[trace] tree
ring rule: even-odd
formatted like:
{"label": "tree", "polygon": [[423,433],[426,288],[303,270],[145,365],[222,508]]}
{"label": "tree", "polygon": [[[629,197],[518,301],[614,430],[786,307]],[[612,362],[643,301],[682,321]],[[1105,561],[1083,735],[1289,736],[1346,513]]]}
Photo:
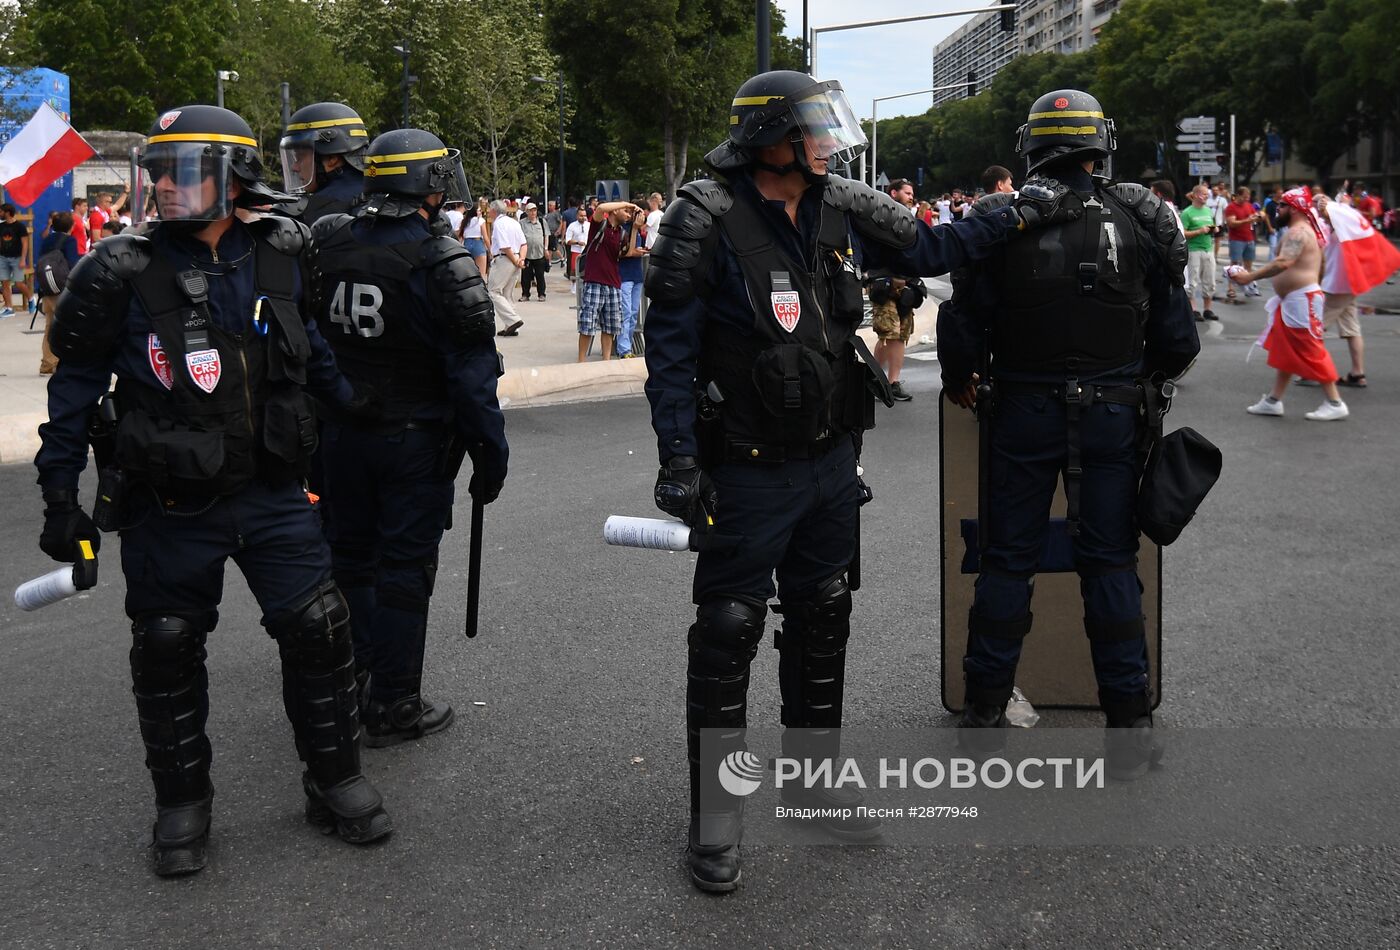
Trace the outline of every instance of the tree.
{"label": "tree", "polygon": [[160,110],[187,103],[211,100],[217,69],[229,68],[223,56],[229,23],[233,22],[232,0],[202,0],[198,4],[176,0],[70,0],[58,4],[45,0],[20,0],[21,21],[15,26],[16,58],[68,74],[71,80],[73,121],[78,128],[106,128],[145,132]]}

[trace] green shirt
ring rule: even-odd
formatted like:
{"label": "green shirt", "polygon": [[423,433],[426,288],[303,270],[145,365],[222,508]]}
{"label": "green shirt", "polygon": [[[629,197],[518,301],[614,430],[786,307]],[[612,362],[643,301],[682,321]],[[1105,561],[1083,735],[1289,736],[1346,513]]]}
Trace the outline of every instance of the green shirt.
{"label": "green shirt", "polygon": [[[1192,205],[1185,208],[1180,212],[1184,230],[1190,231],[1205,227],[1213,227],[1215,223],[1214,211],[1209,206],[1196,207]],[[1187,237],[1187,243],[1189,251],[1213,251],[1213,236],[1208,232],[1203,234]]]}

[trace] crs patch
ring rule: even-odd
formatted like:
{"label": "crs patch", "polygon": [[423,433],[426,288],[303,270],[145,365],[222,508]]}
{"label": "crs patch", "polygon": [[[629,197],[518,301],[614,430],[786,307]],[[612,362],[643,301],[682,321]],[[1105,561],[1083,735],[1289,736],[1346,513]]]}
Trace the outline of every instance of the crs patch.
{"label": "crs patch", "polygon": [[185,358],[192,381],[203,391],[212,394],[218,383],[221,376],[221,362],[219,352],[215,349],[205,349],[188,353]]}
{"label": "crs patch", "polygon": [[773,312],[778,323],[785,331],[792,333],[800,319],[801,309],[799,293],[795,291],[775,291],[770,294]]}
{"label": "crs patch", "polygon": [[149,333],[148,338],[148,361],[153,373],[157,379],[167,390],[171,390],[173,385],[173,375],[168,356],[164,350],[156,333]]}

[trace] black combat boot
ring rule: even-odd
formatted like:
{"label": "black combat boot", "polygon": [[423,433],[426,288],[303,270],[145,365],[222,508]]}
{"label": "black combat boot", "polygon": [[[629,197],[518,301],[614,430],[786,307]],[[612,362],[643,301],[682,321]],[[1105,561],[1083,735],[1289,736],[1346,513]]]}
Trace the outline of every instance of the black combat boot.
{"label": "black combat boot", "polygon": [[134,692],[146,757],[156,796],[157,816],[152,835],[153,869],[161,877],[188,875],[204,869],[211,820],[213,790],[209,776],[211,749],[204,729],[207,716],[207,674],[205,666],[205,633],[187,618],[168,615],[146,615],[132,622],[133,643],[130,656]]}
{"label": "black combat boot", "polygon": [[[833,761],[833,776],[839,774],[840,730],[843,708],[846,646],[850,633],[851,596],[844,575],[838,575],[819,587],[809,600],[783,601],[780,610],[783,616],[781,631],[775,634],[775,647],[780,651],[779,674],[782,697],[783,751],[786,758]],[[817,822],[827,834],[844,841],[869,841],[881,833],[880,819],[855,813],[864,803],[864,797],[855,789],[818,787],[806,788],[801,783],[785,782],[780,793],[785,805],[818,810]]]}
{"label": "black combat boot", "polygon": [[416,694],[385,703],[370,698],[363,712],[364,745],[371,748],[382,748],[417,739],[446,729],[453,723],[456,714],[449,704],[426,701]]}
{"label": "black combat boot", "polygon": [[[762,638],[766,605],[732,598],[714,598],[701,603],[688,637],[687,741],[690,775],[691,813],[686,861],[691,881],[699,889],[713,894],[735,891],[741,880],[740,843],[742,835],[743,799],[724,790],[719,779],[719,763],[727,754],[743,750],[750,665]],[[701,730],[724,730],[707,734],[707,752],[713,739],[716,755],[701,768]]]}
{"label": "black combat boot", "polygon": [[1120,782],[1133,782],[1145,776],[1149,770],[1158,766],[1164,756],[1165,748],[1154,736],[1150,694],[1146,692],[1135,695],[1110,695],[1104,690],[1100,690],[1100,703],[1106,717],[1106,728],[1104,736],[1105,764],[1108,778]]}
{"label": "black combat boot", "polygon": [[358,710],[354,660],[346,605],[333,583],[317,592],[298,612],[273,628],[283,662],[284,703],[296,737],[298,752],[308,767],[303,776],[307,820],[329,834],[333,832],[349,843],[364,844],[389,836],[393,827],[378,792],[361,773]]}
{"label": "black combat boot", "polygon": [[965,689],[965,704],[958,723],[956,741],[959,751],[980,762],[1003,754],[1006,749],[1008,722],[1004,712],[1015,686],[985,688],[967,683]]}

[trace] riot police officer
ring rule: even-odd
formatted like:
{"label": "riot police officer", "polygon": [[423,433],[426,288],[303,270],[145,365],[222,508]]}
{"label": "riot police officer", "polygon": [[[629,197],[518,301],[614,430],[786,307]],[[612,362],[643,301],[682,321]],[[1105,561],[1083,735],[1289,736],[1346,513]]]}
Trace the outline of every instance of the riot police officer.
{"label": "riot police officer", "polygon": [[78,503],[78,479],[87,459],[87,421],[115,372],[116,429],[104,436],[98,519],[107,530],[120,527],[127,613],[132,621],[131,669],[142,738],[155,791],[154,869],[161,876],[192,873],[204,867],[212,804],[205,641],[217,622],[225,561],[234,558],[263,610],[262,623],[281,651],[285,705],[303,761],[307,819],[357,845],[380,839],[392,831],[379,794],[361,774],[352,651],[346,602],[331,579],[329,553],[300,479],[316,439],[304,388],[333,404],[353,406],[356,397],[301,303],[300,271],[307,230],[295,221],[245,210],[288,198],[263,183],[257,143],[247,123],[230,110],[192,104],[163,113],[152,128],[140,163],[150,180],[160,220],[144,234],[109,237],[75,267],[57,306],[51,344],[62,360],[49,386],[49,413],[36,463],[46,505],[40,547],[57,560],[73,560],[77,542],[100,543],[93,522]]}
{"label": "riot police officer", "polygon": [[508,449],[495,386],[501,367],[495,346],[494,312],[484,283],[469,252],[453,239],[431,233],[446,201],[468,200],[459,154],[427,131],[400,128],[377,137],[366,152],[365,201],[359,216],[327,215],[313,225],[311,258],[316,312],[341,368],[357,387],[374,390],[379,416],[372,426],[332,411],[323,426],[324,509],[336,580],[350,603],[358,664],[369,674],[363,719],[366,745],[379,748],[446,729],[454,718],[451,706],[422,699],[421,684],[429,601],[434,585],[440,539],[450,519],[456,473],[466,451],[475,465],[468,492],[484,504],[496,499],[507,473]]}
{"label": "riot police officer", "polygon": [[[693,883],[705,891],[729,891],[738,885],[742,801],[712,786],[712,769],[699,770],[700,730],[721,729],[724,743],[742,743],[749,670],[762,636],[776,569],[782,626],[778,643],[783,725],[804,730],[792,745],[814,755],[832,754],[840,721],[851,599],[846,573],[855,549],[857,512],[864,491],[855,474],[861,432],[872,424],[876,391],[889,405],[887,384],[854,331],[862,318],[858,250],[869,268],[891,263],[901,273],[936,274],[993,252],[1013,233],[1058,214],[1057,198],[932,230],[892,200],[862,184],[827,173],[828,162],[858,156],[867,142],[838,82],[818,82],[796,71],[773,71],[746,80],[734,97],[727,140],[705,157],[714,179],[688,183],[663,218],[651,256],[646,385],[662,463],[654,491],[657,506],[689,523],[723,550],[701,551],[693,583],[697,617],[689,632],[687,727],[692,792],[688,863]],[[847,804],[846,792],[795,792],[787,787],[788,800],[821,805]],[[854,819],[827,826],[840,837],[867,838],[878,831],[873,821]]]}
{"label": "riot police officer", "polygon": [[[1186,371],[1200,347],[1181,284],[1186,247],[1172,210],[1140,184],[1111,184],[1104,173],[1116,144],[1114,124],[1094,97],[1078,90],[1057,90],[1038,98],[1019,134],[1017,151],[1026,157],[1029,179],[1022,193],[1054,180],[1072,190],[1068,206],[1083,211],[1079,219],[1044,230],[1038,241],[1019,242],[955,275],[953,298],[939,309],[938,342],[945,391],[960,407],[976,406],[991,428],[987,466],[986,542],[969,618],[960,742],[973,750],[998,748],[1024,638],[1032,627],[1031,595],[1057,483],[1063,471],[1067,506],[1066,521],[1083,600],[1084,623],[1107,724],[1108,770],[1119,779],[1144,774],[1154,757],[1147,647],[1136,558],[1139,541],[1133,513],[1143,457],[1144,426],[1154,421],[1161,383]],[[998,193],[978,201],[977,213],[995,213],[1012,198]]]}
{"label": "riot police officer", "polygon": [[300,207],[295,209],[298,217],[309,225],[325,215],[348,212],[363,193],[364,155],[370,140],[364,122],[354,110],[339,102],[321,102],[305,106],[291,115],[279,144],[286,189],[304,198]]}

